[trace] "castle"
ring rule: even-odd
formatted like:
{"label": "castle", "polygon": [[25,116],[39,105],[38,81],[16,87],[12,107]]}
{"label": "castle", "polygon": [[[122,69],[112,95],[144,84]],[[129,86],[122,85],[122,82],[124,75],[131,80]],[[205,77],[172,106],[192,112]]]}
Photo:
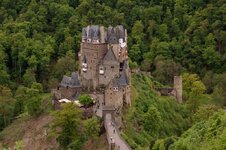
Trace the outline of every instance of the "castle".
{"label": "castle", "polygon": [[82,38],[80,52],[78,53],[79,63],[79,72],[74,72],[71,77],[65,76],[63,78],[57,89],[58,97],[60,97],[55,99],[66,98],[72,100],[83,90],[92,92],[93,91],[102,91],[104,98],[104,105],[107,106],[114,107],[115,109],[119,109],[126,105],[130,105],[130,97],[131,93],[130,86],[130,71],[128,61],[127,35],[127,31],[123,26],[119,25],[115,27],[110,26],[106,29],[102,26],[94,25],[93,25],[82,28]]}

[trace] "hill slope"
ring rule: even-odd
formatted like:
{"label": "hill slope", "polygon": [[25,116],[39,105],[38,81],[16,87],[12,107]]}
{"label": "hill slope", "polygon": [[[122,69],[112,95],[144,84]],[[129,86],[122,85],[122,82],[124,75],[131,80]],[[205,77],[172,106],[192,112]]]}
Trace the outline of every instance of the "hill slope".
{"label": "hill slope", "polygon": [[185,150],[183,149],[190,150],[214,150],[212,149],[219,150],[225,150],[226,148],[226,115],[225,111],[221,110],[220,110],[207,120],[203,121],[197,123],[193,126],[180,137],[179,140],[174,143],[170,148],[172,150]]}
{"label": "hill slope", "polygon": [[173,136],[178,136],[184,132],[189,126],[190,122],[189,115],[189,111],[182,105],[177,103],[174,98],[170,97],[159,97],[153,89],[153,83],[150,77],[142,74],[133,75],[132,82],[132,99],[133,99],[131,108],[129,108],[124,117],[125,122],[126,120],[126,125],[123,136],[126,139],[133,149],[146,148],[148,149],[149,146],[152,140],[153,144],[156,140]]}

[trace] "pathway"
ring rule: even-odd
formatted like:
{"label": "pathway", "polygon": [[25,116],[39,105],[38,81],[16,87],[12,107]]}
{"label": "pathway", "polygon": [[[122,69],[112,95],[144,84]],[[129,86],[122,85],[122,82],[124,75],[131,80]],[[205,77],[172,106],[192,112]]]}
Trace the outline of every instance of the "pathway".
{"label": "pathway", "polygon": [[[109,143],[109,150],[111,150],[111,143],[114,143],[115,145],[116,150],[131,150],[131,149],[128,145],[122,138],[120,135],[118,128],[115,126],[115,122],[114,122],[110,113],[107,113],[104,119],[104,125],[106,130],[108,143]],[[90,94],[90,96],[94,98],[96,101],[96,105],[94,107],[94,111],[96,115],[102,118],[103,116],[103,109],[104,95],[102,94],[97,93],[93,94]]]}
{"label": "pathway", "polygon": [[116,126],[115,126],[113,121],[112,118],[111,114],[106,114],[104,122],[104,125],[107,133],[107,137],[109,145],[111,145],[111,143],[115,143],[115,146],[117,150],[131,150],[131,149],[127,144],[122,138],[120,135],[119,131]]}
{"label": "pathway", "polygon": [[95,96],[96,98],[97,102],[96,100],[96,105],[94,107],[94,111],[97,116],[102,118],[103,116],[102,109],[103,111],[103,105],[102,104],[104,100],[104,95],[102,94],[90,94],[90,96],[94,98]]}

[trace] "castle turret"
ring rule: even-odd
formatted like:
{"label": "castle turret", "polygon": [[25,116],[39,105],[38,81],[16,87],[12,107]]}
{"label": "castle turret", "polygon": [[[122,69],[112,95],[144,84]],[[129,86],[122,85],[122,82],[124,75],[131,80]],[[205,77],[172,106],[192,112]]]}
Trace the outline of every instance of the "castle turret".
{"label": "castle turret", "polygon": [[176,98],[179,103],[182,103],[182,76],[174,76],[174,86],[175,94]]}

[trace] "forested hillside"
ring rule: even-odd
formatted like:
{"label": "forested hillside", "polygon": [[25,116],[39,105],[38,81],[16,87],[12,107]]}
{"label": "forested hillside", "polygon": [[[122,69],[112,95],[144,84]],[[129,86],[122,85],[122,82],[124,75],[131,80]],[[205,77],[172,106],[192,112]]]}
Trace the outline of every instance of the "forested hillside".
{"label": "forested hillside", "polygon": [[[26,114],[32,117],[36,117],[44,113],[49,113],[51,103],[46,99],[46,94],[58,84],[64,74],[69,74],[78,69],[77,55],[80,48],[82,26],[98,24],[106,26],[122,24],[128,31],[128,40],[130,63],[131,68],[138,68],[142,71],[151,72],[152,78],[141,75],[133,76],[134,91],[132,108],[126,112],[125,119],[128,123],[128,127],[135,127],[130,130],[125,127],[123,136],[127,139],[129,144],[134,148],[146,148],[151,145],[154,149],[170,146],[171,149],[186,149],[191,143],[186,143],[195,136],[202,132],[206,139],[197,138],[202,145],[208,142],[209,132],[214,130],[208,128],[213,121],[217,127],[221,125],[217,118],[226,117],[220,112],[208,119],[215,111],[226,106],[226,0],[220,0],[96,0],[0,0],[0,130],[2,130],[15,120]],[[184,104],[178,104],[168,97],[158,97],[152,86],[172,86],[174,74],[183,76],[183,96]],[[222,135],[213,133],[219,141],[209,140],[216,145],[224,139],[225,129],[221,129]],[[205,126],[208,130],[201,130]],[[177,138],[182,135],[181,140]],[[193,127],[185,132],[191,126]]]}

